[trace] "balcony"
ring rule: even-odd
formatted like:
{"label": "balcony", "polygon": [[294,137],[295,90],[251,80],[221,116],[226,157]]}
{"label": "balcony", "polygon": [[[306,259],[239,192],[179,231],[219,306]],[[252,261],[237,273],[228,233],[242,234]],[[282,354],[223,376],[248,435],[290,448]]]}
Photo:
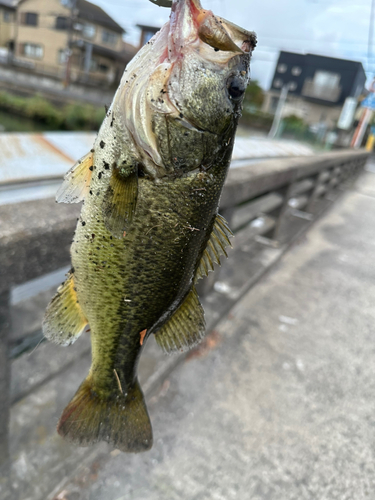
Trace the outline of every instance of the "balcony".
{"label": "balcony", "polygon": [[342,88],[338,85],[333,86],[325,85],[319,85],[312,79],[306,79],[303,86],[302,91],[302,96],[320,100],[327,101],[334,103],[338,102],[341,96]]}

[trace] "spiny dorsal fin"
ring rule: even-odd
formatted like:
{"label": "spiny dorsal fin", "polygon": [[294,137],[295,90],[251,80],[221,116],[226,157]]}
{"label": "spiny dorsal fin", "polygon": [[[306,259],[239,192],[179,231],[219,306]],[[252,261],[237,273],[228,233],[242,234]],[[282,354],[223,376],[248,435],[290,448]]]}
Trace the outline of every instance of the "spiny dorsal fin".
{"label": "spiny dorsal fin", "polygon": [[83,331],[88,322],[83,313],[78,303],[77,296],[74,285],[74,279],[73,274],[69,274],[67,279],[58,289],[57,293],[51,301],[47,308],[43,322],[43,332],[46,338],[58,344],[67,346],[75,342]]}
{"label": "spiny dorsal fin", "polygon": [[102,211],[105,225],[110,232],[117,238],[124,237],[132,221],[136,207],[138,192],[138,170],[136,166],[128,176],[121,175],[119,171],[115,168],[112,173],[111,179],[103,201]]}
{"label": "spiny dorsal fin", "polygon": [[65,175],[63,183],[57,192],[56,197],[56,201],[60,203],[78,203],[84,200],[85,197],[89,190],[92,175],[93,165],[93,153],[89,152],[74,165]]}
{"label": "spiny dorsal fin", "polygon": [[200,342],[204,335],[205,331],[205,327],[204,312],[199,300],[195,287],[193,287],[183,302],[167,322],[155,335],[156,341],[163,351],[169,354],[173,352],[181,351],[185,351],[191,348]]}
{"label": "spiny dorsal fin", "polygon": [[195,283],[201,278],[208,275],[209,271],[214,271],[214,263],[221,265],[220,258],[221,255],[228,257],[227,253],[225,249],[228,246],[232,246],[229,238],[234,236],[229,228],[226,221],[221,215],[217,214],[211,235],[203,254],[195,277]]}

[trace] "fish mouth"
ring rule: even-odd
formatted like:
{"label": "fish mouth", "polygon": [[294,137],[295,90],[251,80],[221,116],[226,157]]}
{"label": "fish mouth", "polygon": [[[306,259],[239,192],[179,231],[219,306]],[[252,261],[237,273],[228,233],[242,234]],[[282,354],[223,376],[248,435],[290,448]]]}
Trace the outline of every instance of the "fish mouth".
{"label": "fish mouth", "polygon": [[257,42],[256,36],[254,32],[248,31],[218,16],[215,16],[212,11],[202,8],[200,0],[173,0],[170,19],[170,27],[168,49],[168,58],[172,59],[181,57],[181,49],[187,44],[193,43],[198,39],[218,51],[239,54],[250,54],[255,47]]}

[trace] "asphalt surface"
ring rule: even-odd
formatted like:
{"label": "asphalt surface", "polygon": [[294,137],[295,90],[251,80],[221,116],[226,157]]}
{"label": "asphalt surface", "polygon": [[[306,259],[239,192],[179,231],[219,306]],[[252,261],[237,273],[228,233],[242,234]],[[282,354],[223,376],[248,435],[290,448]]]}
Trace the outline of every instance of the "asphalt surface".
{"label": "asphalt surface", "polygon": [[148,454],[128,455],[115,451],[106,450],[92,462],[81,467],[74,478],[61,488],[55,498],[62,500],[230,500],[234,499],[269,500],[358,500],[375,498],[375,176],[372,165],[352,190],[346,192],[327,214],[287,253],[270,273],[247,293],[209,337],[202,349],[178,366],[148,400],[154,431],[154,447]]}

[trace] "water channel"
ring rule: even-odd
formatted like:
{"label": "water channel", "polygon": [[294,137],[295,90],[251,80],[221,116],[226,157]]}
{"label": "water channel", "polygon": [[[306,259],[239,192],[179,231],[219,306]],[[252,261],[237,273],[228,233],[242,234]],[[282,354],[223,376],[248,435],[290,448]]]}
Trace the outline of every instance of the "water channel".
{"label": "water channel", "polygon": [[23,117],[1,110],[0,111],[0,133],[5,132],[36,132],[51,131],[55,129],[55,127],[27,118]]}

